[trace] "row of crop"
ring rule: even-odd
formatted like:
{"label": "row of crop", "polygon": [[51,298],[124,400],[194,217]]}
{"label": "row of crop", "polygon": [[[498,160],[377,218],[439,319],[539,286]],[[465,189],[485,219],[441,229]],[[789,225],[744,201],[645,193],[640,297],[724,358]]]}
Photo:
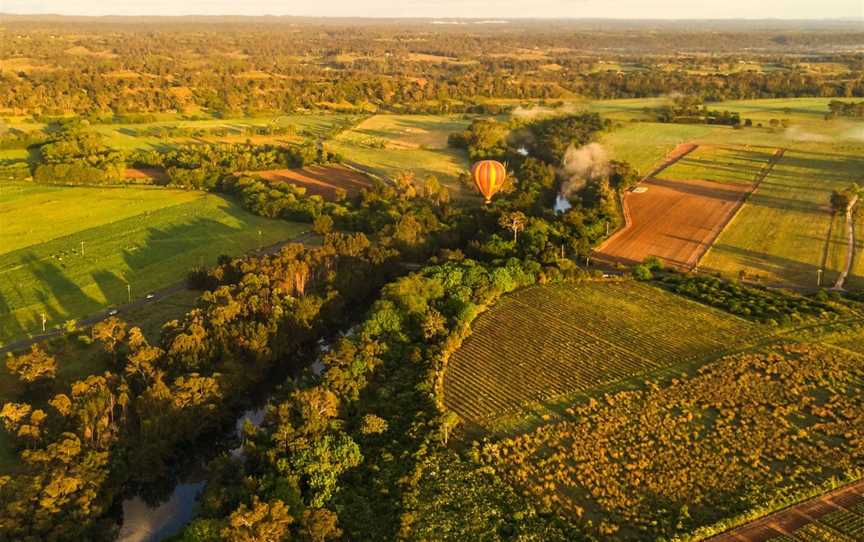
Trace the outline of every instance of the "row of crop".
{"label": "row of crop", "polygon": [[856,356],[815,345],[781,345],[761,353],[731,356],[704,367],[693,376],[650,385],[646,390],[613,393],[571,408],[561,421],[511,439],[485,443],[474,448],[477,460],[495,468],[502,476],[561,513],[580,519],[582,510],[592,511],[581,519],[599,537],[633,540],[675,538],[743,512],[742,503],[754,508],[782,500],[784,495],[819,487],[837,473],[853,474],[864,459],[861,430],[864,413],[861,362]]}
{"label": "row of crop", "polygon": [[857,540],[864,540],[864,515],[859,514],[848,510],[838,510],[829,513],[819,519],[820,522],[832,528]]}
{"label": "row of crop", "polygon": [[585,283],[576,287],[565,285],[529,288],[503,299],[490,311],[475,322],[472,336],[453,358],[446,380],[448,406],[465,417],[477,421],[513,411],[526,404],[613,383],[653,369],[665,367],[727,347],[758,331],[754,325],[738,319],[724,319],[712,309],[704,308],[647,285],[632,282],[610,283],[597,284]]}
{"label": "row of crop", "polygon": [[482,418],[512,410],[527,402],[543,400],[565,393],[587,389],[596,385],[622,379],[654,367],[655,363],[584,332],[576,326],[552,325],[537,314],[508,299],[479,319],[471,336],[462,348],[454,354],[446,378],[448,406],[461,414],[473,418]]}
{"label": "row of crop", "polygon": [[[669,296],[649,286],[632,283],[632,287],[623,288],[619,285],[609,285],[609,291],[602,289],[600,298],[595,291],[583,289],[555,291],[554,302],[543,303],[542,292],[526,292],[526,304],[538,303],[549,313],[566,320],[572,320],[587,330],[607,336],[611,333],[622,333],[621,341],[626,345],[642,339],[657,346],[668,345],[668,352],[660,352],[659,357],[671,354],[678,356],[700,353],[739,340],[742,335],[748,335],[754,332],[754,327],[746,322],[723,315],[673,296]],[[653,349],[639,347],[637,351],[651,354]]]}

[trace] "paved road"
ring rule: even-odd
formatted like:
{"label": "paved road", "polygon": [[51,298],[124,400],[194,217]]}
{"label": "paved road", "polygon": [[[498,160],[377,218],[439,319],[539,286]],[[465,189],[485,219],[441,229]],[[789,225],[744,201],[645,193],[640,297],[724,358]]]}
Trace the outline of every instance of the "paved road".
{"label": "paved road", "polygon": [[794,531],[809,523],[817,520],[826,514],[836,510],[846,509],[864,501],[864,479],[863,479],[822,495],[789,507],[726,532],[707,539],[703,542],[765,542],[773,538],[785,535],[793,535]]}
{"label": "paved road", "polygon": [[[142,306],[159,302],[177,293],[187,289],[185,280],[152,292],[152,299],[141,298],[126,304],[114,307],[119,315]],[[11,342],[0,346],[0,355],[10,352],[14,352],[26,349],[31,345],[62,334],[63,329],[55,329]],[[283,246],[293,243],[307,243],[316,235],[309,231],[305,231],[290,240],[274,244],[259,250],[250,251],[247,255],[257,255],[273,254],[279,251]],[[83,327],[91,326],[107,318],[112,308],[107,308],[96,313],[77,320],[78,326]]]}

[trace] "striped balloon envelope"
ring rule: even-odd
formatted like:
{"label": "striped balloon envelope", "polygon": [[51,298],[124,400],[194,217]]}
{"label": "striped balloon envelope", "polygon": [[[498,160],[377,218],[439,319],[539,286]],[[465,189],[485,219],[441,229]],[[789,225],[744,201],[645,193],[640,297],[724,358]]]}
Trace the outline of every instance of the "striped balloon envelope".
{"label": "striped balloon envelope", "polygon": [[475,185],[477,189],[485,198],[485,203],[490,203],[492,197],[500,190],[506,178],[506,170],[504,165],[497,161],[491,160],[483,160],[474,164],[472,168],[472,174]]}

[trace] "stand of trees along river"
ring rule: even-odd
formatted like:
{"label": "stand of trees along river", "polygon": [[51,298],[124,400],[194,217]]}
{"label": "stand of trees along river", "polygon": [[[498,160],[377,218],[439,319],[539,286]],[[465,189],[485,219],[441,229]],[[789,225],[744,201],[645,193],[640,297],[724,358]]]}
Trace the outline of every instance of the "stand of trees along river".
{"label": "stand of trees along river", "polygon": [[[422,463],[394,459],[428,440],[449,461],[459,462],[443,448],[452,420],[438,419],[432,398],[435,383],[425,364],[483,304],[521,284],[579,273],[569,258],[584,255],[605,233],[605,222],[617,220],[614,192],[636,176],[620,163],[610,176],[596,179],[582,202],[558,216],[549,209],[557,190],[553,162],[523,156],[499,140],[490,141],[480,133],[493,127],[481,123],[473,126],[467,139],[501,148],[518,182],[488,207],[453,202],[439,185],[416,186],[410,176],[399,177],[392,186],[379,183],[356,198],[331,203],[296,192],[272,190],[233,174],[243,155],[199,148],[197,155],[170,153],[157,157],[163,164],[197,160],[204,155],[213,179],[202,186],[235,194],[251,211],[269,216],[312,220],[325,237],[321,248],[292,245],[271,256],[234,259],[193,278],[204,291],[197,307],[181,319],[167,323],[158,342],[149,343],[139,330],[114,317],[94,326],[93,336],[110,360],[110,371],[74,383],[68,390],[53,394],[48,371],[39,373],[20,400],[4,405],[0,418],[19,446],[22,472],[2,478],[0,525],[16,539],[95,537],[113,530],[116,499],[135,490],[161,496],[184,464],[205,451],[246,404],[245,398],[274,375],[299,370],[316,343],[363,315],[377,297],[355,339],[342,341],[325,360],[324,380],[289,380],[268,412],[263,428],[248,435],[244,463],[216,457],[203,501],[203,518],[190,527],[191,539],[209,539],[207,533],[238,540],[261,533],[295,531],[320,541],[342,530],[380,529],[379,535],[397,532],[400,504],[364,493],[396,482]],[[543,147],[559,148],[586,143],[604,128],[596,114],[526,124]],[[63,128],[43,149],[46,164],[98,148],[91,138]],[[370,485],[355,479],[361,456],[384,460],[379,481]],[[416,275],[390,282],[406,272],[406,263],[430,260],[445,265],[431,275]],[[516,212],[526,216],[524,231],[517,241],[499,225],[504,215]],[[443,288],[464,290],[464,299],[447,307],[432,304]],[[405,385],[400,373],[418,382],[412,394],[385,399]],[[293,155],[270,149],[267,160],[294,160]],[[332,506],[340,489],[350,505]],[[381,401],[388,403],[387,412],[368,409]],[[327,233],[333,225],[357,233]],[[338,520],[336,509],[345,509],[346,519]],[[420,488],[404,486],[405,497]],[[411,441],[392,441],[386,432]],[[20,363],[39,358],[38,350]],[[375,397],[366,396],[373,381]]]}
{"label": "stand of trees along river", "polygon": [[[503,295],[529,285],[597,278],[577,264],[624,221],[619,197],[640,180],[635,168],[615,159],[581,177],[570,174],[569,152],[597,141],[613,126],[607,118],[565,107],[563,97],[640,97],[684,93],[669,106],[645,108],[659,122],[741,126],[741,115],[711,108],[710,102],[733,98],[811,96],[864,97],[861,56],[844,52],[860,38],[860,32],[735,30],[698,33],[644,29],[581,34],[567,25],[527,23],[510,31],[418,31],[415,25],[306,24],[294,30],[267,22],[176,26],[146,22],[105,32],[87,22],[72,23],[74,38],[55,39],[48,22],[24,20],[0,29],[0,58],[15,58],[12,69],[0,70],[0,108],[46,126],[39,132],[14,131],[1,136],[0,147],[27,153],[25,171],[38,183],[116,184],[128,166],[165,172],[149,182],[225,194],[258,216],[306,222],[321,238],[320,245],[289,244],[276,253],[221,259],[216,267],[189,272],[189,283],[202,292],[194,309],[165,324],[156,340],[114,315],[92,327],[87,340],[99,345],[107,370],[62,386],[55,381],[57,367],[74,362],[36,347],[8,358],[7,367],[20,381],[21,393],[0,409],[0,424],[14,444],[16,471],[0,475],[0,540],[112,540],[119,531],[121,501],[135,494],[157,503],[192,469],[204,462],[206,483],[194,519],[176,538],[183,541],[460,539],[591,540],[616,531],[605,521],[594,524],[554,513],[549,502],[537,502],[495,471],[495,446],[472,446],[473,459],[451,445],[461,419],[443,406],[443,371],[478,315]],[[444,150],[506,162],[510,179],[490,204],[452,196],[437,178],[404,173],[326,200],[286,181],[265,181],[251,172],[348,162],[321,142],[376,111],[470,113]],[[292,136],[292,143],[243,141],[190,143],[119,152],[93,129],[101,123],[153,124],[165,110],[187,118],[302,113],[327,109],[345,113],[322,134],[272,126],[260,129]],[[822,292],[817,299],[758,291],[712,279],[670,276],[663,283],[668,291],[773,326],[848,314]],[[242,455],[227,453],[236,442],[224,438],[240,413],[266,395],[264,423],[242,430]],[[686,507],[658,515],[651,531],[675,537],[692,526]],[[523,99],[541,100],[558,114],[550,119],[518,114],[508,123],[499,117]],[[806,50],[820,44],[819,61],[838,66],[839,73],[817,73],[782,52]],[[582,49],[589,45],[621,48],[617,69]],[[662,267],[654,260],[636,266],[634,276],[649,281]],[[826,116],[859,117],[860,105],[832,105]],[[777,70],[736,69],[755,54],[741,49],[759,48],[759,61]],[[308,370],[321,342],[333,343],[321,359],[323,373]],[[552,207],[563,197],[570,205],[559,213]],[[157,138],[170,128],[148,127]],[[705,47],[720,53],[706,61]]]}

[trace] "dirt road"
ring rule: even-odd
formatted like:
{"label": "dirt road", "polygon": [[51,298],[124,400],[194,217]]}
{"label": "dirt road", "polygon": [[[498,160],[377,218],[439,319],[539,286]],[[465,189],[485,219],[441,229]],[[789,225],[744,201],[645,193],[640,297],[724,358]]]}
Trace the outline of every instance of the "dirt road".
{"label": "dirt road", "polygon": [[864,501],[864,479],[863,479],[817,497],[789,507],[726,532],[704,540],[703,542],[765,542],[773,538],[785,535],[793,535],[794,531],[832,511],[846,509]]}
{"label": "dirt road", "polygon": [[853,264],[855,252],[855,228],[854,211],[859,199],[857,195],[849,202],[846,211],[847,245],[846,256],[846,260],[844,269],[838,277],[833,288],[835,290],[843,290],[845,282],[851,270]]}

